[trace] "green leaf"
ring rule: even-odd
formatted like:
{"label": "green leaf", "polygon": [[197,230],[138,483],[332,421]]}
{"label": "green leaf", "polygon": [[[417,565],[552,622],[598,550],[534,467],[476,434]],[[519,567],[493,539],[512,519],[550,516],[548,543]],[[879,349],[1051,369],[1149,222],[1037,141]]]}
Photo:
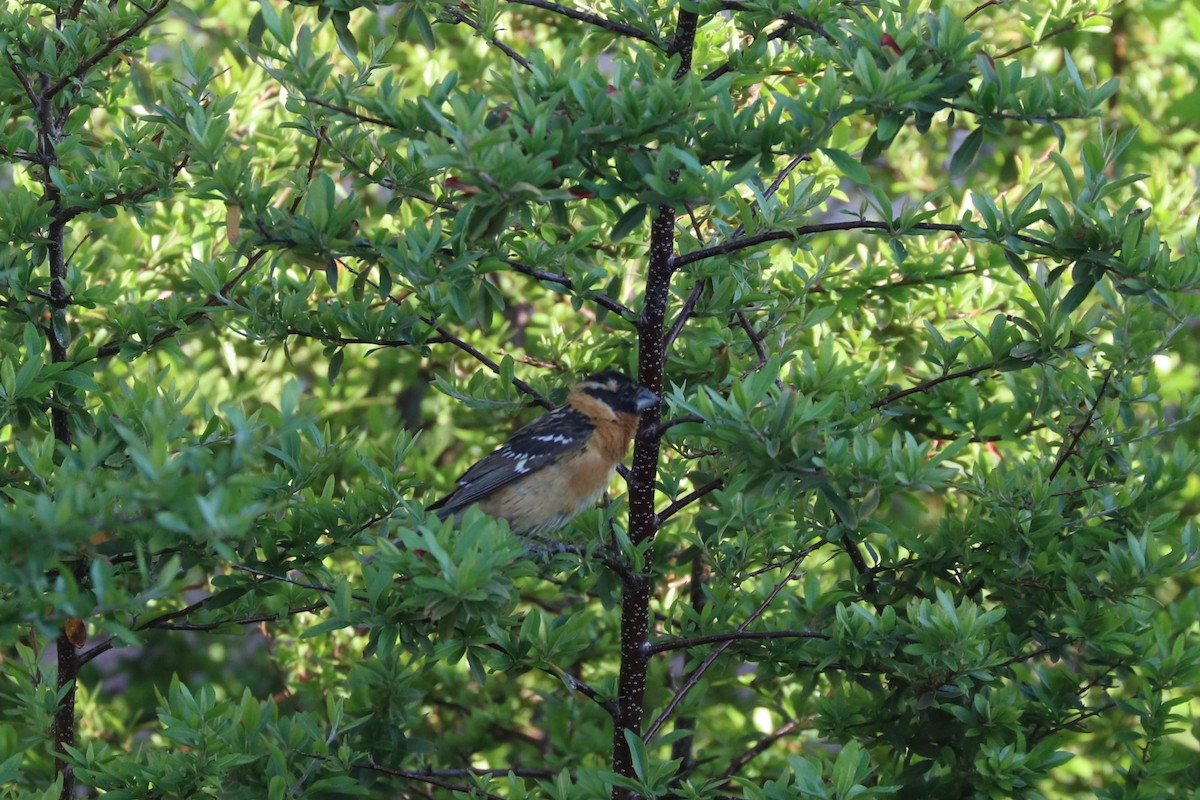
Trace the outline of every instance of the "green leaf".
{"label": "green leaf", "polygon": [[620,241],[642,224],[646,216],[648,208],[644,203],[638,203],[626,211],[615,223],[610,233],[611,241],[615,243]]}
{"label": "green leaf", "polygon": [[345,349],[340,347],[332,356],[329,361],[327,378],[330,386],[334,385],[341,370],[344,361]]}
{"label": "green leaf", "polygon": [[821,147],[820,149],[834,164],[843,176],[860,185],[868,185],[872,183],[870,176],[866,169],[856,160],[844,151],[838,149]]}
{"label": "green leaf", "polygon": [[983,142],[984,138],[983,129],[977,127],[966,136],[952,158],[950,166],[950,173],[952,177],[961,177],[974,161]]}

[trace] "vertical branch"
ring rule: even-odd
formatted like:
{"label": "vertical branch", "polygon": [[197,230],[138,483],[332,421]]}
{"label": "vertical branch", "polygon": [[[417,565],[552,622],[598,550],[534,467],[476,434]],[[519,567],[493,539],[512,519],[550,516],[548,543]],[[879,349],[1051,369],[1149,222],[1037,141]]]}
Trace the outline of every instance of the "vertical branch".
{"label": "vertical branch", "polygon": [[[646,547],[643,570],[623,575],[624,589],[621,624],[621,662],[613,731],[613,769],[617,774],[630,779],[635,777],[632,756],[625,738],[625,730],[641,736],[647,675],[651,652],[649,646],[649,603],[651,595],[652,552]],[[666,311],[674,268],[675,208],[663,204],[652,221],[647,274],[643,305],[637,324],[639,345],[638,378],[641,385],[660,395],[663,387],[667,345]],[[652,543],[661,524],[654,507],[654,495],[662,430],[660,425],[661,409],[657,406],[643,414],[634,446],[634,452],[629,480],[630,540],[635,547]],[[680,80],[691,71],[698,13],[681,8],[677,20],[676,29],[670,52],[680,54],[682,60],[673,78]],[[634,796],[631,790],[615,786],[612,800],[627,800]]]}
{"label": "vertical branch", "polygon": [[[624,591],[621,622],[621,661],[613,736],[613,761],[615,773],[634,778],[633,761],[625,737],[626,729],[640,735],[644,711],[644,698],[650,653],[648,647],[652,557],[647,550],[643,570],[623,575]],[[673,208],[662,206],[652,223],[648,270],[643,308],[637,325],[639,342],[638,382],[655,393],[662,393],[666,342],[665,315],[670,286],[674,240],[675,213]],[[652,541],[660,525],[654,506],[654,491],[658,465],[660,408],[656,406],[643,413],[635,445],[629,480],[630,538],[634,547]],[[622,800],[634,796],[628,790],[616,788],[613,794],[614,800]]]}
{"label": "vertical branch", "polygon": [[[693,755],[694,733],[696,718],[688,716],[681,716],[675,721],[674,730],[687,733],[672,744],[671,759],[680,762],[679,774],[680,781],[694,769],[696,762]],[[705,556],[703,552],[697,554],[692,563],[689,586],[690,603],[697,618],[701,618],[707,602],[705,587],[710,571]]]}
{"label": "vertical branch", "polygon": [[[68,361],[69,327],[66,311],[72,301],[67,287],[68,263],[65,244],[68,215],[64,212],[63,197],[51,178],[51,170],[59,167],[57,148],[63,129],[54,115],[54,96],[48,75],[37,76],[37,88],[9,53],[9,66],[26,91],[36,130],[43,197],[50,207],[50,221],[46,234],[47,255],[50,278],[50,324],[46,334],[50,347],[50,361],[56,364]],[[76,682],[80,665],[74,644],[65,628],[56,639],[57,661],[57,684],[61,697],[52,722],[52,734],[55,756],[55,771],[62,779],[60,798],[68,800],[75,795],[75,775],[65,756],[68,748],[76,744],[75,716]],[[68,405],[56,399],[50,405],[51,426],[56,440],[63,449],[73,446]],[[77,581],[86,575],[86,566],[79,562],[74,569]]]}
{"label": "vertical branch", "polygon": [[671,54],[678,53],[681,58],[681,63],[675,75],[675,80],[681,79],[691,71],[695,38],[698,25],[698,14],[694,11],[687,10],[685,6],[680,12],[677,21],[675,36],[671,46]]}

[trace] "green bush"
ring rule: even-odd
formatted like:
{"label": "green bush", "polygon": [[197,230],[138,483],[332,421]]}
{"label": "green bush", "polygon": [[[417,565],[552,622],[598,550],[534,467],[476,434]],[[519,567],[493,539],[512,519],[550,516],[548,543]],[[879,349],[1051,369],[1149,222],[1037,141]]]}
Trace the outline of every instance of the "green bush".
{"label": "green bush", "polygon": [[[770,798],[1188,798],[1200,791],[1196,387],[1198,11],[1181,0],[953,2],[719,0],[581,5],[539,1],[401,2],[9,3],[0,14],[0,740],[0,797],[251,798],[382,796]],[[423,511],[468,466],[588,372],[621,368],[664,399],[643,417],[630,462],[603,503],[563,529],[564,547],[528,541],[474,511],[456,528]]]}

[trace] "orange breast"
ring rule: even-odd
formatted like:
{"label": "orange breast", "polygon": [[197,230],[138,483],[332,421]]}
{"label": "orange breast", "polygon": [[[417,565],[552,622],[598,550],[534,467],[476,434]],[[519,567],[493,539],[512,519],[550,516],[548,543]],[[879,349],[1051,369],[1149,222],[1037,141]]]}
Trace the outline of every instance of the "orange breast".
{"label": "orange breast", "polygon": [[600,426],[587,447],[556,466],[544,469],[515,482],[479,502],[479,508],[489,515],[508,520],[514,531],[530,534],[547,533],[560,527],[583,511],[593,506],[611,482],[618,462],[625,456],[636,421],[627,426]]}

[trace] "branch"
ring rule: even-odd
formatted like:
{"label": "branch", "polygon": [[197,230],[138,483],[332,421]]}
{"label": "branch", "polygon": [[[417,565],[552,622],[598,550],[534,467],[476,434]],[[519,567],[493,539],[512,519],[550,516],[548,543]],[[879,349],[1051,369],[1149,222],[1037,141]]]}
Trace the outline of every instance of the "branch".
{"label": "branch", "polygon": [[479,776],[504,777],[511,773],[520,778],[553,779],[560,773],[555,771],[544,769],[516,767],[489,768],[429,769],[419,770],[420,774],[438,777],[462,777]]}
{"label": "branch", "polygon": [[1058,455],[1049,476],[1049,481],[1053,482],[1067,460],[1074,452],[1083,434],[1093,424],[1097,407],[1105,393],[1113,372],[1110,368],[1105,374],[1104,378],[1089,409],[1085,419],[1075,432],[1069,445],[1061,447]]}
{"label": "branch", "polygon": [[[762,369],[769,361],[769,357],[765,347],[762,343],[766,333],[759,333],[754,330],[744,311],[738,309],[735,314],[738,326],[745,332],[759,360],[757,364],[741,376],[743,380],[752,372],[756,372]],[[778,388],[783,389],[783,382],[777,377],[774,382]]]}
{"label": "branch", "polygon": [[666,431],[675,426],[690,423],[704,422],[704,418],[695,414],[688,414],[658,423],[647,431],[647,435],[656,438],[661,438]]}
{"label": "branch", "polygon": [[702,279],[695,282],[665,340],[664,348],[669,349],[680,334],[685,324],[691,317],[699,298],[707,284],[707,279]]}
{"label": "branch", "polygon": [[986,0],[963,17],[963,22],[969,21],[973,16],[992,6],[999,5],[1006,1],[1004,0]]}
{"label": "branch", "polygon": [[[484,791],[476,787],[458,784],[424,773],[390,768],[370,762],[355,762],[350,766],[357,769],[363,769],[405,779],[424,783],[441,788],[475,797],[481,796],[489,800],[507,800],[501,796]],[[325,759],[314,754],[303,753],[310,757]]]}
{"label": "branch", "polygon": [[[1058,28],[1046,33],[1036,41],[1028,43],[1024,45],[994,56],[995,59],[1007,58],[1031,48],[1039,45],[1054,37],[1073,30],[1078,26],[1073,20]],[[1087,19],[1098,14],[1095,12],[1087,12],[1082,19]]]}
{"label": "branch", "polygon": [[[827,39],[831,38],[829,34],[820,24],[808,19],[791,14],[785,14],[780,17],[784,24],[774,30],[767,36],[765,41],[769,43],[783,38],[796,28],[803,28],[818,34]],[[705,82],[714,80],[733,70],[732,59],[706,74],[703,79]]]}
{"label": "branch", "polygon": [[40,154],[23,150],[10,150],[6,147],[0,146],[0,157],[11,158],[37,164],[46,164],[46,159]]}
{"label": "branch", "polygon": [[871,404],[872,410],[877,410],[899,400],[914,394],[927,392],[943,383],[961,378],[970,377],[989,370],[995,369],[995,364],[985,364],[956,372],[944,374],[936,378],[925,381],[910,388],[896,392]]}
{"label": "branch", "polygon": [[[672,263],[676,269],[711,257],[731,254],[747,248],[774,241],[793,240],[803,236],[826,232],[861,230],[880,230],[899,235],[892,223],[875,220],[853,220],[844,222],[822,223],[801,226],[793,230],[769,231],[733,239],[727,242],[676,256]],[[912,231],[929,232],[948,232],[961,235],[966,231],[962,225],[939,223],[918,223],[905,230],[906,234]],[[1032,236],[1018,234],[1014,237],[1022,241],[1047,248],[1050,243]]]}
{"label": "branch", "polygon": [[548,674],[554,675],[565,683],[571,691],[578,691],[596,704],[611,716],[615,716],[617,712],[617,704],[612,700],[604,697],[595,689],[585,682],[568,672],[557,667],[540,668]]}
{"label": "branch", "polygon": [[[572,279],[567,276],[535,268],[526,264],[510,259],[503,259],[504,263],[515,271],[541,281],[557,284],[570,291],[575,291]],[[583,296],[587,299],[627,320],[633,320],[636,316],[633,311],[619,302],[601,293],[590,293]]]}
{"label": "branch", "polygon": [[610,32],[619,34],[646,42],[659,47],[659,42],[651,35],[634,26],[608,19],[602,16],[569,8],[565,6],[545,0],[507,0],[509,3],[534,7],[553,12],[553,13],[593,25]]}
{"label": "branch", "polygon": [[[375,347],[403,347],[418,346],[418,343],[402,339],[386,340],[376,340],[348,337],[330,336],[324,333],[316,333],[289,327],[286,331],[287,335],[316,340],[329,345],[343,346],[354,345],[369,345]],[[440,344],[448,342],[441,337],[431,337],[420,344]]]}
{"label": "branch", "polygon": [[125,42],[134,37],[168,6],[170,0],[160,0],[152,6],[144,11],[142,18],[121,35],[107,41],[103,47],[91,56],[82,61],[67,75],[61,78],[46,91],[45,96],[47,101],[58,93],[73,80],[81,77]]}
{"label": "branch", "polygon": [[[451,333],[443,327],[437,325],[435,321],[422,315],[420,319],[427,324],[431,325],[444,340],[470,355],[494,373],[500,374],[501,370],[499,364],[468,343]],[[518,378],[514,377],[511,382],[517,389],[533,399],[535,403],[548,410],[553,409],[553,404],[534,389],[529,384]]]}
{"label": "branch", "polygon": [[[22,87],[35,112],[40,108],[40,102],[39,97],[28,78],[19,66],[11,52],[6,51],[5,54],[10,66],[12,72]],[[38,153],[39,162],[47,166],[50,162],[43,153]]]}
{"label": "branch", "polygon": [[[220,309],[227,304],[224,296],[246,275],[253,266],[267,254],[267,250],[261,250],[248,257],[246,265],[217,292],[209,295],[204,299],[202,309],[186,316],[181,325],[171,325],[159,331],[147,342],[141,342],[142,350],[148,350],[162,341],[173,336],[189,326],[208,316],[211,311]],[[129,339],[104,345],[98,349],[94,359],[108,358],[118,354],[123,345],[129,343]],[[85,359],[75,363],[86,363],[89,359]]]}
{"label": "branch", "polygon": [[677,513],[706,495],[723,487],[724,483],[723,478],[716,478],[697,488],[685,496],[674,501],[657,514],[658,522],[660,526]]}
{"label": "branch", "polygon": [[793,720],[784,724],[771,733],[765,736],[751,748],[733,760],[730,765],[721,776],[727,779],[731,778],[756,757],[766,751],[778,741],[799,728],[801,724],[800,720]]}
{"label": "branch", "polygon": [[323,142],[327,141],[327,127],[321,124],[315,132],[313,149],[307,166],[305,190],[297,193],[289,207],[289,213],[296,214],[309,186],[314,178],[316,169],[319,159]]}
{"label": "branch", "polygon": [[291,608],[281,612],[266,613],[240,618],[216,621],[205,623],[167,623],[146,627],[163,630],[198,631],[211,631],[229,625],[247,625],[276,620],[302,613],[306,613],[321,609],[327,606],[326,601],[317,601],[303,606]]}
{"label": "branch", "polygon": [[[170,621],[190,614],[201,608],[208,599],[207,597],[184,608],[163,614],[134,627],[132,631],[162,630],[210,631],[226,625],[248,625],[271,621],[317,610],[326,606],[325,601],[319,601],[303,606],[291,608],[282,611],[242,618],[224,620],[208,623],[174,623]],[[79,655],[78,660],[81,666],[112,649],[116,641],[116,637],[111,637]]]}
{"label": "branch", "polygon": [[829,636],[815,631],[795,630],[763,631],[746,631],[741,629],[730,632],[709,634],[695,637],[664,640],[649,645],[650,652],[654,654],[681,649],[687,649],[708,644],[746,640],[809,639],[829,640]]}
{"label": "branch", "polygon": [[457,21],[468,26],[478,33],[484,40],[498,49],[528,71],[532,71],[532,64],[509,46],[494,37],[487,36],[478,23],[470,19],[457,8],[452,5],[444,6]]}
{"label": "branch", "polygon": [[[97,201],[97,207],[104,207],[124,204],[138,201],[153,193],[168,187],[150,185],[141,187],[135,190],[127,192],[120,192],[109,197],[102,198]],[[92,209],[77,205],[64,208],[58,211],[55,218],[63,222],[68,222],[83,213]],[[172,178],[177,177],[190,161],[190,154],[184,152],[181,158],[172,168]]]}
{"label": "branch", "polygon": [[347,107],[333,104],[315,97],[304,96],[300,98],[305,102],[345,115],[360,122],[378,125],[394,130],[404,130],[395,123],[375,117],[358,113]]}
{"label": "branch", "polygon": [[[722,642],[688,677],[683,686],[678,690],[664,709],[646,731],[643,740],[648,741],[656,735],[678,706],[723,652],[731,646],[734,640],[730,639]],[[787,575],[779,581],[768,595],[737,629],[738,632],[743,632],[765,612],[767,608],[784,587],[795,577],[802,561],[797,560]]]}

